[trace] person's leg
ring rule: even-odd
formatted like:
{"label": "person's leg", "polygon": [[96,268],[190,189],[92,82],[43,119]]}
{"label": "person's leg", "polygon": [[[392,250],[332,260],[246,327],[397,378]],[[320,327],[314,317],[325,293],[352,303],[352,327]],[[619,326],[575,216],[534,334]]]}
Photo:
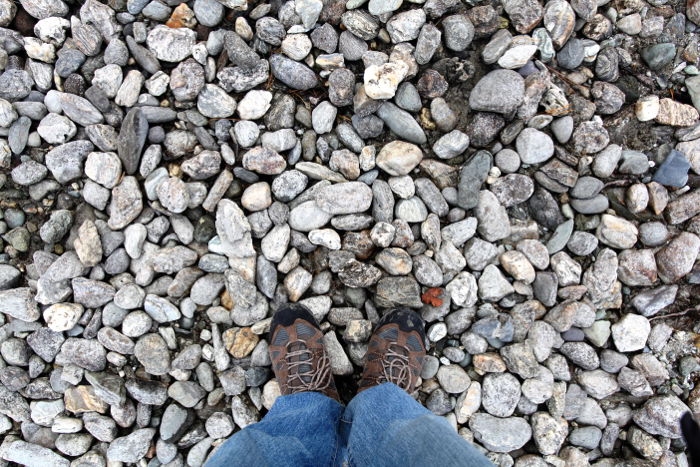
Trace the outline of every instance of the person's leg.
{"label": "person's leg", "polygon": [[426,354],[424,323],[419,314],[407,309],[397,309],[383,316],[372,335],[365,358],[365,368],[359,384],[359,393],[348,405],[341,421],[342,433],[347,449],[345,454],[352,466],[432,466],[449,467],[456,466],[484,467],[493,465],[470,444],[459,436],[446,420],[433,414],[408,395],[417,389],[423,358]]}
{"label": "person's leg", "polygon": [[327,466],[335,463],[338,449],[338,422],[343,410],[333,379],[329,358],[323,346],[323,335],[315,319],[304,306],[291,305],[277,311],[273,317],[270,330],[269,349],[272,366],[282,395],[261,422],[247,427],[225,442],[221,448],[215,452],[207,463],[207,467],[232,466]]}
{"label": "person's leg", "polygon": [[279,397],[266,416],[258,423],[249,426],[232,436],[216,451],[207,463],[205,467],[258,466],[326,466],[334,464],[338,450],[337,426],[344,407],[340,403],[318,392],[303,392]]}
{"label": "person's leg", "polygon": [[492,463],[472,445],[458,435],[445,419],[435,415],[418,403],[402,389],[392,383],[384,383],[361,392],[348,404],[341,423],[349,432],[347,436],[347,455],[350,465],[359,467],[370,466],[377,467],[400,466],[427,466],[450,467],[457,466],[480,467],[493,467]]}

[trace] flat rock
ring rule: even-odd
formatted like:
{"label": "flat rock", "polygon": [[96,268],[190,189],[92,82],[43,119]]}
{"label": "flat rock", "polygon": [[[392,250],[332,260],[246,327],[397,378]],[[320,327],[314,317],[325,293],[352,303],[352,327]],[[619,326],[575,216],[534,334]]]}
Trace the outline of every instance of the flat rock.
{"label": "flat rock", "polygon": [[518,108],[523,101],[525,93],[525,88],[524,81],[521,75],[514,71],[510,70],[494,70],[485,75],[476,85],[470,94],[469,101],[469,105],[472,110],[508,114]]}
{"label": "flat rock", "polygon": [[484,447],[494,452],[510,452],[518,449],[525,445],[530,439],[532,435],[532,429],[525,419],[518,417],[500,418],[484,413],[476,413],[469,419],[469,426],[475,437]]}

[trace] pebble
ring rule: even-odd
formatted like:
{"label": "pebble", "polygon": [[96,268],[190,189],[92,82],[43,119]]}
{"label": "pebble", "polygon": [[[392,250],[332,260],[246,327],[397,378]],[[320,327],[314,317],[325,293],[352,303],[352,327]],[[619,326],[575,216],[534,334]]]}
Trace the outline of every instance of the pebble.
{"label": "pebble", "polygon": [[649,322],[645,317],[633,313],[629,313],[611,327],[613,341],[620,352],[632,352],[643,349],[649,336],[651,329]]}
{"label": "pebble", "polygon": [[495,452],[510,452],[523,446],[532,437],[532,429],[528,423],[524,418],[516,417],[500,418],[482,413],[476,413],[469,419],[469,426],[476,439],[488,449]]}
{"label": "pebble", "polygon": [[401,138],[406,140],[411,143],[422,144],[426,142],[427,138],[422,128],[409,113],[402,110],[396,106],[389,102],[385,102],[377,111],[377,116],[383,120],[389,128]]}
{"label": "pebble", "polygon": [[537,45],[518,45],[507,50],[497,61],[498,65],[505,69],[516,70],[523,67],[537,51]]}
{"label": "pebble", "polygon": [[633,247],[637,240],[638,230],[632,223],[619,217],[607,214],[604,214],[601,218],[601,222],[597,230],[596,235],[600,241],[614,248],[626,249]]}
{"label": "pebble", "polygon": [[413,144],[401,141],[393,141],[383,146],[376,158],[376,165],[390,175],[396,176],[407,175],[419,164],[423,157],[423,153],[419,147]]}
{"label": "pebble", "polygon": [[659,111],[655,118],[657,122],[664,125],[677,126],[681,127],[693,125],[700,118],[697,110],[692,106],[687,104],[683,104],[668,98],[664,98],[659,100]]}
{"label": "pebble", "polygon": [[516,140],[516,146],[518,154],[522,162],[526,164],[537,164],[548,160],[554,153],[554,147],[552,139],[546,134],[533,128],[525,128],[518,136]]}
{"label": "pebble", "polygon": [[445,44],[448,49],[456,51],[464,51],[471,43],[475,34],[475,28],[467,16],[463,15],[452,15],[443,19],[442,24]]}
{"label": "pebble", "polygon": [[512,112],[523,102],[525,91],[524,80],[517,72],[510,70],[495,70],[484,76],[476,85],[472,91],[469,98],[469,105],[472,110],[507,114]]}
{"label": "pebble", "polygon": [[186,28],[171,28],[161,25],[156,27],[148,34],[147,39],[148,48],[155,56],[159,60],[178,63],[184,60],[192,53],[192,49],[195,44],[196,35],[193,30]]}
{"label": "pebble", "polygon": [[642,122],[651,121],[657,117],[660,110],[660,100],[658,96],[654,95],[646,96],[639,99],[635,105],[635,113],[638,120]]}
{"label": "pebble", "polygon": [[642,49],[641,54],[642,57],[651,70],[659,70],[671,62],[674,58],[676,54],[676,48],[674,44],[668,43],[658,43]]}
{"label": "pebble", "polygon": [[318,79],[313,71],[305,65],[290,59],[282,55],[276,54],[271,56],[269,61],[270,65],[270,69],[274,76],[292,89],[304,90],[308,90],[318,85]]}

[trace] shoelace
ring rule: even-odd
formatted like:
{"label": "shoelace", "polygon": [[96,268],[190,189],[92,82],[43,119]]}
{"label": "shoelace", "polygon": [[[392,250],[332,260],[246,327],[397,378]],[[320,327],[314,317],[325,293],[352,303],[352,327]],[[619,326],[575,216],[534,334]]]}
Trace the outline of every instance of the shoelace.
{"label": "shoelace", "polygon": [[[383,379],[387,382],[393,383],[405,390],[409,389],[411,382],[411,374],[409,360],[409,356],[410,351],[407,347],[396,344],[391,344],[388,348],[386,353],[382,361]],[[393,347],[397,347],[401,352],[397,352]]]}
{"label": "shoelace", "polygon": [[[288,349],[292,344],[301,343],[305,346],[300,349],[288,352],[285,357],[288,367],[289,379],[287,383],[287,387],[292,393],[310,391],[317,392],[321,392],[329,387],[332,381],[331,373],[330,360],[325,351],[318,361],[316,370],[311,363],[313,358],[313,353],[305,345],[303,341],[297,341],[288,343]],[[302,365],[306,365],[308,369],[302,371]]]}

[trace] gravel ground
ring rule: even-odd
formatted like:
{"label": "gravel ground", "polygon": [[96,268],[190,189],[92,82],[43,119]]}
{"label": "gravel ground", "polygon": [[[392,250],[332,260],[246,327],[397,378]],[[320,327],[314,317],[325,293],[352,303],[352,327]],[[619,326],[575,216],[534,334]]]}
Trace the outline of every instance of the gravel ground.
{"label": "gravel ground", "polygon": [[373,323],[389,309],[401,306],[418,310],[426,320],[429,349],[416,397],[501,466],[687,467],[677,419],[686,411],[700,412],[697,310],[700,287],[700,0],[465,0],[295,0],[248,4],[246,0],[85,0],[0,0],[0,397],[0,466],[16,463],[36,466],[199,465],[230,435],[262,418],[280,394],[267,355],[267,331],[274,310],[290,301],[305,304],[320,322],[343,397],[352,397]]}

